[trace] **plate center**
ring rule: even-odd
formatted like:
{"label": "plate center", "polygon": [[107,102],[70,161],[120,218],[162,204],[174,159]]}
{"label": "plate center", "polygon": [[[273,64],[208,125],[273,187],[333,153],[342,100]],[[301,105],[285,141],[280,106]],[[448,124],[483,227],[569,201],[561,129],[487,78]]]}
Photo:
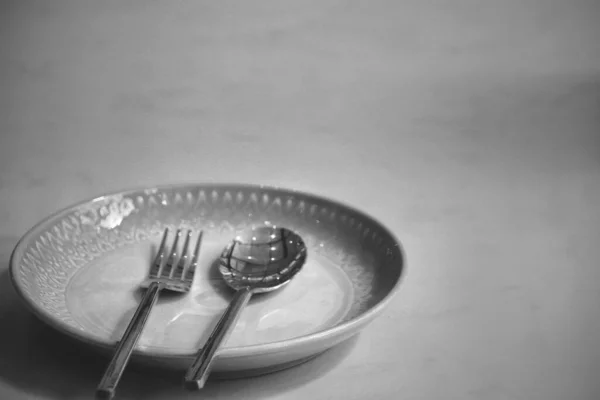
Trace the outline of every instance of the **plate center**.
{"label": "plate center", "polygon": [[[272,293],[255,295],[241,316],[225,347],[249,346],[291,339],[326,329],[335,325],[348,313],[353,301],[353,286],[345,272],[330,260],[310,251],[307,261],[302,271],[287,285]],[[146,276],[157,244],[156,239],[106,253],[79,270],[70,280],[66,293],[66,302],[71,316],[80,326],[81,330],[103,342],[112,343],[120,339],[135,311],[143,294],[139,286]],[[140,349],[165,353],[188,354],[194,352],[203,345],[215,324],[227,306],[233,292],[220,278],[215,263],[227,239],[205,235],[195,279],[190,293],[184,295],[162,292],[157,303],[153,309],[138,345]]]}

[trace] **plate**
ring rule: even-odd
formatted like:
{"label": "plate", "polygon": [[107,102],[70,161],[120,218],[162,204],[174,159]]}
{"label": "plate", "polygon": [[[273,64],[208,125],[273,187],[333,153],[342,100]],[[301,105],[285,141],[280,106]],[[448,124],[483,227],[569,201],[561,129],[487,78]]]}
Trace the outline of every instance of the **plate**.
{"label": "plate", "polygon": [[296,191],[272,187],[229,184],[189,184],[127,190],[87,200],[58,212],[38,224],[22,237],[13,252],[10,265],[11,279],[21,298],[38,317],[52,327],[109,355],[123,333],[141,298],[139,285],[143,281],[164,228],[204,231],[199,263],[191,292],[184,295],[161,295],[153,310],[132,357],[132,361],[180,369],[187,368],[228,304],[232,293],[219,276],[216,261],[222,248],[244,228],[269,223],[287,227],[301,235],[308,247],[308,257],[303,269],[287,286],[272,293],[255,296],[244,311],[230,337],[220,350],[213,371],[222,375],[257,374],[286,368],[313,357],[356,334],[382,312],[399,286],[404,260],[400,242],[382,224],[356,209],[322,197]]}

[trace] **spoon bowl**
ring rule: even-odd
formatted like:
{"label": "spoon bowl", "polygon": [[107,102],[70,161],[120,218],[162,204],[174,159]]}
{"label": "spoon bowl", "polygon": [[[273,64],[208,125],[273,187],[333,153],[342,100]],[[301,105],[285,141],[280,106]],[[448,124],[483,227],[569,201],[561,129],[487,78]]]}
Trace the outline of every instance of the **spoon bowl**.
{"label": "spoon bowl", "polygon": [[307,253],[306,246],[300,236],[288,229],[270,225],[266,225],[244,231],[228,244],[221,254],[219,265],[219,271],[226,283],[235,290],[248,289],[255,293],[269,292],[278,289],[290,281],[300,270],[305,262]]}

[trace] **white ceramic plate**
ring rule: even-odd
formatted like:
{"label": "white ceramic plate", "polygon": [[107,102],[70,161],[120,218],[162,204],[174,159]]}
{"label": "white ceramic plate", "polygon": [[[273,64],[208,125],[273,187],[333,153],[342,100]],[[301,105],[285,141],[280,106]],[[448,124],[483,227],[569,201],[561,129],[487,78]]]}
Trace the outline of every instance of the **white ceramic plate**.
{"label": "white ceramic plate", "polygon": [[173,229],[180,227],[204,231],[200,260],[191,294],[183,295],[162,295],[154,308],[133,356],[132,360],[178,368],[187,368],[227,305],[232,292],[219,277],[215,262],[222,248],[241,230],[249,226],[269,222],[292,229],[301,235],[308,247],[308,259],[302,271],[284,288],[270,294],[255,296],[243,313],[233,333],[219,352],[213,371],[223,374],[258,374],[289,367],[312,357],[354,335],[382,311],[399,284],[403,266],[403,254],[399,243],[391,233],[375,220],[356,210],[333,201],[300,192],[260,186],[210,184],[206,185],[173,185],[114,193],[83,202],[52,215],[25,234],[13,252],[10,268],[13,283],[23,300],[38,317],[56,329],[109,354],[124,331],[141,297],[138,287],[146,275],[157,244],[165,227]]}

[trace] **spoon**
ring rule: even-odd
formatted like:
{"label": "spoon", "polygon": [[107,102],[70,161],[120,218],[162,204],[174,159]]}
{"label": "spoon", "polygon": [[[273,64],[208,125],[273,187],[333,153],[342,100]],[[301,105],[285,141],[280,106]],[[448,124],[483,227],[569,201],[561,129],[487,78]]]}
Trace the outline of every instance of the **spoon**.
{"label": "spoon", "polygon": [[306,259],[307,251],[306,246],[300,236],[288,229],[271,225],[266,225],[244,231],[225,247],[220,257],[219,264],[219,271],[228,286],[235,290],[233,298],[205,344],[186,373],[184,385],[188,390],[197,390],[203,387],[208,377],[217,350],[221,344],[228,337],[236,323],[243,309],[254,293],[263,293],[273,291],[280,288],[290,281],[301,269]]}

